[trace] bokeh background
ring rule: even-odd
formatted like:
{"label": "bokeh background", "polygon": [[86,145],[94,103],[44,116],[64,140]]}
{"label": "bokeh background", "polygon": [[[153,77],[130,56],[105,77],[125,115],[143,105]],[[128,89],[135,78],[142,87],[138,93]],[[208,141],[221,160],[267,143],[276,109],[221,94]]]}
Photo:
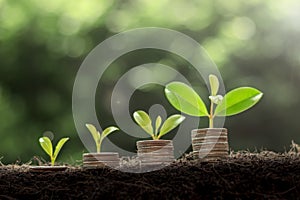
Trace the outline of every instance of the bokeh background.
{"label": "bokeh background", "polygon": [[[76,73],[85,57],[94,47],[107,38],[117,33],[134,28],[152,26],[170,28],[184,33],[198,41],[207,51],[220,70],[227,90],[242,86],[253,86],[264,92],[263,100],[254,108],[242,114],[227,118],[225,125],[229,130],[230,145],[233,150],[252,150],[264,148],[281,152],[290,147],[291,139],[300,143],[299,103],[300,69],[300,2],[296,0],[263,1],[257,0],[193,0],[189,1],[177,0],[166,0],[154,1],[144,0],[134,1],[79,0],[74,2],[59,0],[28,0],[24,1],[12,0],[0,0],[0,161],[5,164],[18,161],[26,162],[36,155],[48,159],[38,144],[38,138],[48,131],[54,132],[54,144],[62,137],[68,136],[72,139],[66,145],[59,160],[72,163],[80,159],[85,149],[76,132],[72,115],[72,89]],[[149,49],[129,53],[116,60],[101,79],[101,88],[97,93],[97,111],[101,125],[106,126],[114,124],[109,105],[112,89],[117,80],[127,71],[134,66],[150,62],[155,62],[169,65],[181,72],[194,84],[199,86],[198,90],[203,92],[203,99],[208,93],[202,79],[195,75],[189,63],[170,53]],[[129,106],[131,110],[142,108],[146,110],[154,103],[164,102],[168,112],[175,112],[164,100],[162,88],[154,85],[137,90]],[[207,122],[203,119],[199,126],[205,127]],[[121,133],[109,136],[113,139],[119,137]],[[172,76],[166,74],[163,78],[172,80]],[[131,144],[127,149],[135,149]],[[138,73],[135,78],[139,78]]]}

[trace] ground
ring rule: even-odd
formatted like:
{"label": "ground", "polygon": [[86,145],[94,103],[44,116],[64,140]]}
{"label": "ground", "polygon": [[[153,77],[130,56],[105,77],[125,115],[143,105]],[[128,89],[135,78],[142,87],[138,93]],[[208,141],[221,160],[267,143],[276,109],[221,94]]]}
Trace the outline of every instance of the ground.
{"label": "ground", "polygon": [[141,174],[126,173],[108,168],[88,170],[84,170],[78,167],[71,167],[66,172],[34,173],[28,171],[28,166],[24,165],[19,166],[15,165],[0,166],[0,199],[115,199],[228,199],[300,199],[300,155],[296,152],[289,152],[280,154],[268,151],[258,153],[240,152],[231,154],[227,160],[212,162],[203,162],[195,161],[184,158],[169,166],[160,170]]}

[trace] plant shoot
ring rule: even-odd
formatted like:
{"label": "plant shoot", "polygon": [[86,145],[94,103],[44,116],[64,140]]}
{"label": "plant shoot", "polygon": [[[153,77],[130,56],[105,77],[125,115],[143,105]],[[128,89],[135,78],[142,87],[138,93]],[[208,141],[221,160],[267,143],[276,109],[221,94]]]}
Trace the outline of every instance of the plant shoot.
{"label": "plant shoot", "polygon": [[60,140],[56,146],[53,154],[53,146],[51,140],[47,137],[41,137],[40,139],[39,137],[39,142],[44,151],[50,156],[51,164],[53,166],[54,166],[56,159],[60,151],[63,146],[69,139],[70,138],[64,138],[60,139]]}
{"label": "plant shoot", "polygon": [[158,140],[163,136],[175,128],[182,122],[184,121],[185,117],[181,115],[177,114],[175,114],[166,119],[164,123],[162,125],[162,120],[161,116],[157,116],[156,120],[154,125],[152,125],[152,121],[150,117],[145,111],[139,110],[133,113],[133,117],[136,123],[147,133],[151,136],[153,140]]}
{"label": "plant shoot", "polygon": [[212,128],[214,127],[214,118],[218,116],[231,116],[242,112],[250,108],[256,104],[263,97],[263,93],[256,89],[251,87],[242,87],[234,89],[228,92],[224,97],[218,93],[219,89],[219,82],[218,78],[214,75],[209,75],[210,91],[210,97],[209,95],[210,102],[209,113],[206,106],[199,95],[189,86],[184,83],[180,82],[172,82],[168,84],[165,88],[165,94],[169,102],[171,103],[173,107],[182,112],[192,116],[199,116],[197,117],[205,116],[209,118],[209,127]]}
{"label": "plant shoot", "polygon": [[101,146],[103,139],[113,132],[119,130],[119,128],[112,126],[109,127],[105,129],[102,133],[102,134],[98,131],[94,125],[90,124],[86,124],[86,126],[90,132],[94,140],[96,145],[96,149],[97,153],[100,153],[101,151]]}

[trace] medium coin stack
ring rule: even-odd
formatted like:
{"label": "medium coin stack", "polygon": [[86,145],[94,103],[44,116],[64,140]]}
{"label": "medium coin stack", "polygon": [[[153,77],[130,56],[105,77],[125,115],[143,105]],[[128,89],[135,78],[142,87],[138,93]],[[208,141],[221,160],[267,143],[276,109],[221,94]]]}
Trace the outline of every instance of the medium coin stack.
{"label": "medium coin stack", "polygon": [[171,163],[175,160],[174,155],[174,149],[172,140],[146,140],[142,141],[138,141],[137,144],[137,153],[138,157],[141,162],[141,166],[162,165],[167,165]]}
{"label": "medium coin stack", "polygon": [[220,159],[227,158],[229,154],[228,153],[229,149],[228,142],[227,129],[223,128],[210,128],[206,129],[200,129],[192,130],[192,141],[193,155],[194,159],[200,159],[208,161]]}
{"label": "medium coin stack", "polygon": [[119,154],[115,152],[103,152],[101,153],[87,153],[83,154],[83,167],[86,168],[95,168],[107,166],[114,168],[120,167],[119,166],[120,163]]}

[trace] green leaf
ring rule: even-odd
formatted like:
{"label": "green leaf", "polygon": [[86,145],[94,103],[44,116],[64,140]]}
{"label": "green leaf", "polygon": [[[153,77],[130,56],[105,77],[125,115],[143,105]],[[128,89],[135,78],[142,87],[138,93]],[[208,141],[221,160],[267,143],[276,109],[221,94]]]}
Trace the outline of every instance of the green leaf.
{"label": "green leaf", "polygon": [[155,126],[155,135],[157,135],[160,125],[161,127],[161,123],[162,121],[161,116],[157,116]]}
{"label": "green leaf", "polygon": [[39,142],[44,151],[52,158],[53,153],[53,149],[51,141],[48,137],[41,137],[40,139],[39,137]]}
{"label": "green leaf", "polygon": [[167,85],[165,89],[165,94],[167,98],[172,105],[174,107],[178,110],[184,113],[194,116],[209,116],[208,112],[204,103],[200,97],[192,88],[185,84],[180,82],[172,82]]}
{"label": "green leaf", "polygon": [[210,88],[211,88],[211,94],[212,96],[216,96],[218,92],[219,88],[219,82],[218,78],[214,75],[210,74],[212,75],[209,75]]}
{"label": "green leaf", "polygon": [[91,124],[86,124],[86,126],[90,132],[95,142],[97,150],[98,151],[100,144],[99,145],[100,141],[100,134],[97,130],[95,126]]}
{"label": "green leaf", "polygon": [[254,88],[248,87],[240,87],[229,92],[225,95],[223,101],[219,104],[217,106],[215,110],[215,115],[218,116],[231,116],[242,112],[250,108],[256,104],[262,97],[263,93],[258,90]]}
{"label": "green leaf", "polygon": [[170,116],[163,124],[161,128],[160,133],[158,137],[159,138],[166,134],[178,126],[185,118],[184,116],[177,114]]}
{"label": "green leaf", "polygon": [[142,128],[149,134],[152,136],[153,136],[153,131],[152,122],[148,114],[145,112],[141,110],[134,112],[133,116],[137,124]]}
{"label": "green leaf", "polygon": [[109,126],[111,127],[107,127],[102,133],[101,139],[103,139],[109,135],[111,133],[120,129],[114,126]]}
{"label": "green leaf", "polygon": [[64,138],[60,139],[60,140],[56,146],[55,149],[53,157],[53,165],[60,151],[63,146],[69,139],[70,138]]}

